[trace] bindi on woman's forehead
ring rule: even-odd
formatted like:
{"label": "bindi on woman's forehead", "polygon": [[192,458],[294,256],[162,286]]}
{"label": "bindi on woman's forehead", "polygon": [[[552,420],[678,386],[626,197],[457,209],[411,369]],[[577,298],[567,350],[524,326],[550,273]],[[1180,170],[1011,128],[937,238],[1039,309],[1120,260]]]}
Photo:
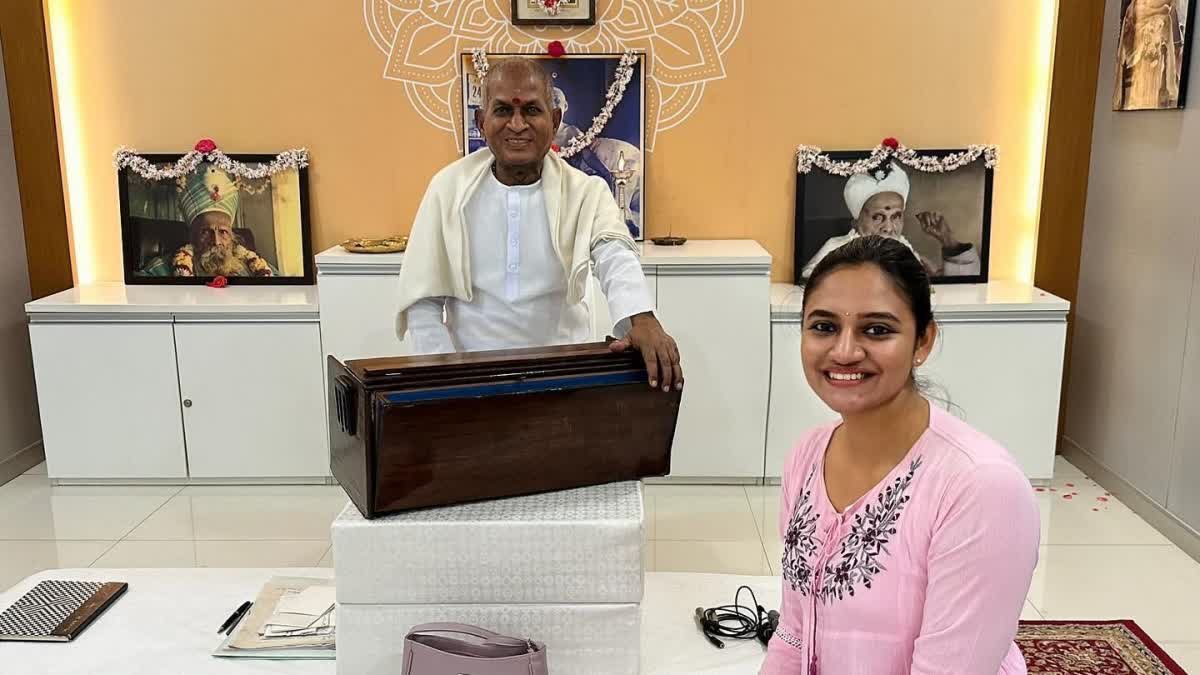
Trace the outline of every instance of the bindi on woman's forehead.
{"label": "bindi on woman's forehead", "polygon": [[518,106],[522,104],[522,99],[519,97],[513,97],[512,102],[513,104]]}

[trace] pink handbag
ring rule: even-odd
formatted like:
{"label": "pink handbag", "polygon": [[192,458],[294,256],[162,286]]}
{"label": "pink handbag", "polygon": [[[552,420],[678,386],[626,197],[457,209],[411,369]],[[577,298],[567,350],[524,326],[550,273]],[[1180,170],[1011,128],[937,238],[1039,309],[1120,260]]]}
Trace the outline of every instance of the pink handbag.
{"label": "pink handbag", "polygon": [[478,627],[454,623],[431,623],[414,627],[405,638],[402,675],[548,675],[545,646],[530,640],[506,637]]}

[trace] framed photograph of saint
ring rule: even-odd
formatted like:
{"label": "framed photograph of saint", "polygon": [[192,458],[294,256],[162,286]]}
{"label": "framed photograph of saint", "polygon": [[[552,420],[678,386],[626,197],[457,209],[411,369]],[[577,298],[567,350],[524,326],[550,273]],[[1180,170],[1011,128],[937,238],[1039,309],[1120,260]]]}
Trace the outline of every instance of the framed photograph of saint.
{"label": "framed photograph of saint", "polygon": [[[201,161],[191,173],[177,178],[152,179],[126,166],[118,171],[125,283],[130,284],[204,284],[221,275],[231,284],[306,285],[314,283],[306,168],[285,170],[260,179],[233,177],[213,163]],[[178,154],[148,154],[142,156],[155,167],[168,168],[183,156]],[[232,154],[229,159],[247,164],[267,164],[276,158],[270,155]]]}
{"label": "framed photograph of saint", "polygon": [[596,0],[512,0],[512,24],[517,25],[537,26],[544,25],[568,26],[575,25],[594,25],[596,21]]}
{"label": "framed photograph of saint", "polygon": [[[552,104],[564,112],[551,152],[559,152],[569,164],[586,173],[603,178],[611,189],[632,236],[641,241],[645,230],[644,214],[646,208],[645,177],[645,54],[636,54],[628,84],[606,123],[599,124],[591,142],[569,155],[572,140],[593,128],[596,116],[605,108],[608,89],[619,75],[622,56],[618,54],[574,54],[562,57],[520,55],[541,60],[552,80]],[[486,145],[483,135],[476,126],[475,111],[481,107],[483,92],[469,53],[459,59],[463,74],[462,109],[464,154],[475,152]],[[488,62],[493,64],[513,54],[487,54]]]}
{"label": "framed photograph of saint", "polygon": [[1180,109],[1184,107],[1187,88],[1195,0],[1121,0],[1114,82],[1113,111]]}
{"label": "framed photograph of saint", "polygon": [[[839,176],[815,165],[806,172],[798,172],[795,214],[795,284],[802,285],[826,254],[856,237],[871,234],[892,237],[906,244],[921,260],[934,283],[986,283],[989,265],[993,172],[982,157],[950,172],[922,171],[890,157],[865,172]],[[871,151],[837,151],[822,153],[833,162],[856,162],[871,157]],[[920,151],[921,157],[943,157],[962,150]]]}

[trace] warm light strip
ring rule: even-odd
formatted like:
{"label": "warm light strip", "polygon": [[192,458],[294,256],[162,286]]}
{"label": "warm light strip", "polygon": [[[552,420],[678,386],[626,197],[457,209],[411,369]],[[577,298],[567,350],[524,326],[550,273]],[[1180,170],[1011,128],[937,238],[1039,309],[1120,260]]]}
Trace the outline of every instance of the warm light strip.
{"label": "warm light strip", "polygon": [[85,169],[84,142],[82,135],[80,106],[70,2],[62,0],[47,0],[46,7],[49,31],[48,40],[50,47],[58,127],[60,136],[60,160],[62,164],[67,202],[67,214],[72,244],[76,281],[80,285],[92,283],[96,277],[96,266],[93,224],[90,214],[90,198]]}
{"label": "warm light strip", "polygon": [[1033,283],[1040,215],[1051,89],[1059,0],[1040,0],[1037,11],[1037,41],[1032,75],[1030,79],[1031,97],[1029,124],[1025,193],[1022,205],[1022,211],[1027,224],[1018,243],[1016,276],[1018,280],[1029,284]]}

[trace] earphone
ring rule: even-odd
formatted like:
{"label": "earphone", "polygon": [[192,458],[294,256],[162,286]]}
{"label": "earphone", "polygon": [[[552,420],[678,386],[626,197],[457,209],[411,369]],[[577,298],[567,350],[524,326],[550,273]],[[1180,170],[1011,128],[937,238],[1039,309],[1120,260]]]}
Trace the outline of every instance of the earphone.
{"label": "earphone", "polygon": [[[779,621],[779,612],[774,610],[767,611],[758,603],[752,589],[747,586],[740,586],[735,594],[735,604],[706,609],[699,607],[695,608],[695,621],[709,643],[722,650],[726,644],[719,638],[732,639],[757,639],[766,647],[777,628]],[[753,604],[748,606],[740,604],[740,595],[743,590],[749,593]]]}

